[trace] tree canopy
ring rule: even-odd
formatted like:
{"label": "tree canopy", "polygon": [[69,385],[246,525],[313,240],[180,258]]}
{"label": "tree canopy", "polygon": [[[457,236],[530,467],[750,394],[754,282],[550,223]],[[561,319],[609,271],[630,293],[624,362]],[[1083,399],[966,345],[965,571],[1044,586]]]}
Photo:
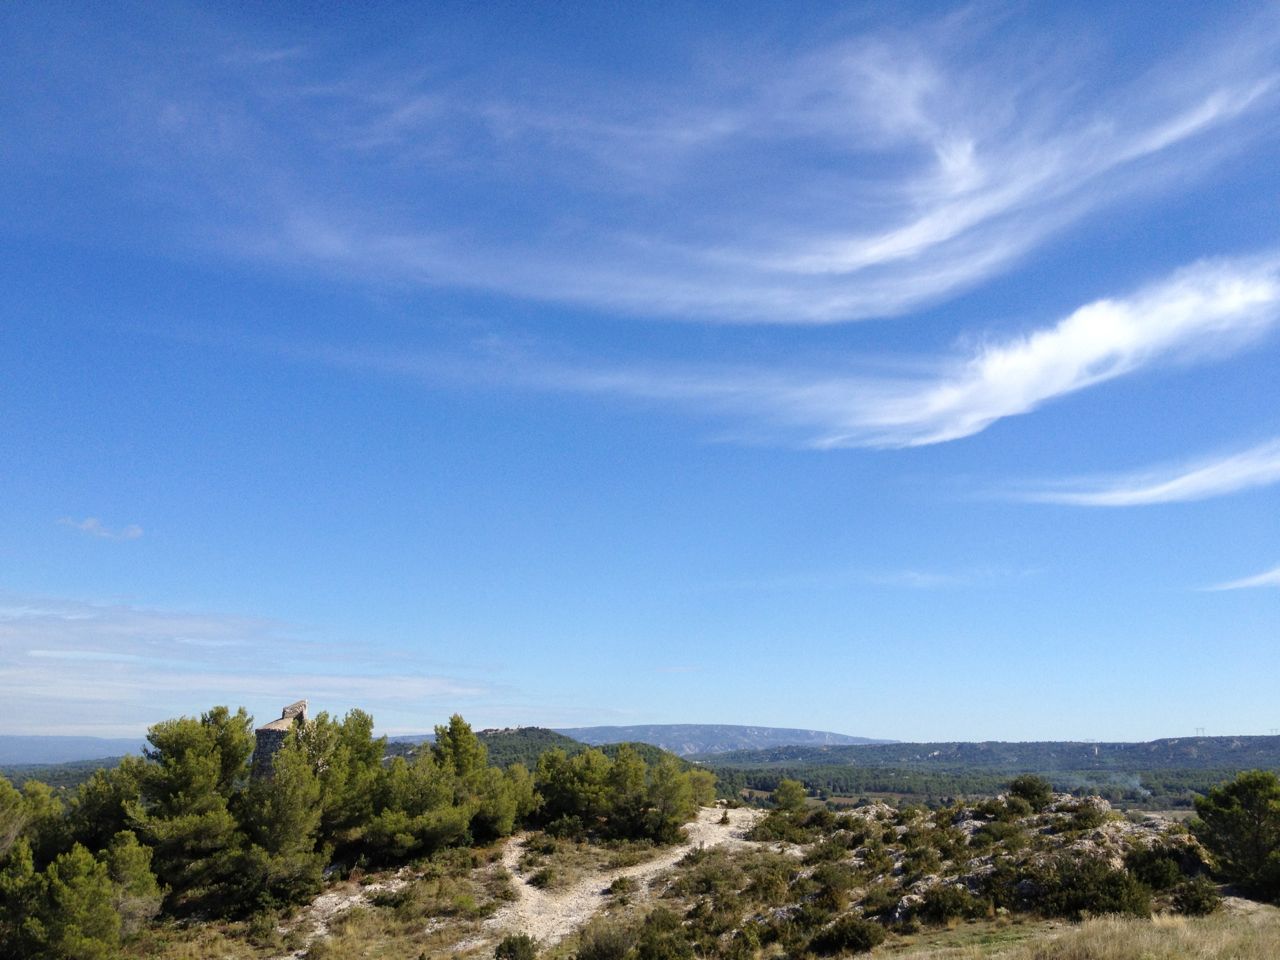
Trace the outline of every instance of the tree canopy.
{"label": "tree canopy", "polygon": [[491,766],[485,745],[459,714],[437,727],[434,746],[387,760],[386,739],[373,737],[373,718],[355,709],[339,720],[324,713],[292,729],[272,759],[270,777],[252,779],[253,722],[245,711],[218,706],[198,716],[161,721],[150,729],[144,754],[95,772],[67,794],[31,779],[19,791],[0,776],[0,955],[42,960],[114,957],[122,940],[138,934],[157,913],[234,917],[274,910],[314,896],[329,865],[393,865],[450,847],[490,842],[526,824],[556,826],[584,835],[674,841],[683,823],[714,796],[712,775],[660,753],[651,764],[636,749],[586,750],[571,757],[555,749],[543,755],[534,774],[521,763]]}

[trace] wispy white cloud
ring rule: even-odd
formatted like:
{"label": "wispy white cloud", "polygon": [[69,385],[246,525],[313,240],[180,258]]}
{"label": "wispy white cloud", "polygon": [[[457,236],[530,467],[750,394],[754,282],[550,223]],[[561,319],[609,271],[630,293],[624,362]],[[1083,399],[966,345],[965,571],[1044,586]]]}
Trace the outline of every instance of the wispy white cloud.
{"label": "wispy white cloud", "polygon": [[339,713],[355,705],[371,711],[383,726],[396,717],[401,725],[421,730],[457,709],[494,695],[490,683],[443,675],[431,667],[416,650],[381,649],[374,652],[364,646],[306,639],[297,628],[268,619],[148,608],[128,604],[0,595],[0,701],[7,707],[0,719],[2,733],[76,732],[109,735],[141,733],[148,725],[172,715],[196,713],[216,703],[243,705],[262,716],[299,697],[310,697],[315,707]]}
{"label": "wispy white cloud", "polygon": [[905,377],[843,376],[824,370],[784,370],[759,368],[597,369],[525,362],[521,375],[533,386],[649,399],[675,403],[744,420],[748,434],[800,437],[812,447],[906,447],[939,443],[977,434],[1001,419],[1028,413],[1055,399],[1154,366],[1224,355],[1239,349],[1275,326],[1280,316],[1280,257],[1203,261],[1125,297],[1100,300],[1082,306],[1050,326],[916,364],[926,372]]}
{"label": "wispy white cloud", "polygon": [[1218,584],[1205,589],[1211,591],[1229,591],[1267,587],[1273,587],[1280,588],[1280,565],[1273,569],[1251,576]]}
{"label": "wispy white cloud", "polygon": [[1280,440],[1273,440],[1230,455],[1131,474],[1056,484],[1019,495],[1024,499],[1040,502],[1096,507],[1122,507],[1202,500],[1280,483]]}
{"label": "wispy white cloud", "polygon": [[[1174,98],[1147,77],[1119,98],[1087,107],[1059,102],[1039,87],[1003,92],[974,63],[959,67],[932,59],[928,51],[860,41],[804,58],[784,69],[784,81],[749,93],[746,102],[694,112],[676,137],[668,112],[601,135],[595,120],[590,139],[647,171],[671,167],[671,152],[685,158],[681,173],[670,173],[658,206],[687,199],[703,228],[696,234],[677,232],[689,217],[671,217],[659,228],[621,202],[601,204],[611,228],[582,216],[574,229],[536,229],[536,245],[521,248],[473,234],[462,247],[447,222],[375,222],[356,209],[298,208],[240,248],[268,256],[318,263],[366,277],[488,288],[523,297],[580,303],[634,312],[754,322],[821,323],[889,315],[946,297],[1004,269],[1054,233],[1100,207],[1177,182],[1255,132],[1242,120],[1276,99],[1276,77],[1261,68],[1186,67],[1200,82],[1186,82]],[[759,209],[738,190],[721,205],[710,152],[740,154],[739,165],[759,164]],[[772,151],[794,151],[798,142],[821,145],[823,190],[779,164]],[[547,130],[541,127],[511,142],[525,150]],[[564,142],[552,139],[532,148],[559,157]],[[398,122],[420,98],[400,107],[386,122]],[[589,177],[571,158],[566,167]],[[886,161],[900,171],[885,178]],[[666,159],[650,157],[659,143]]]}
{"label": "wispy white cloud", "polygon": [[132,540],[141,538],[144,533],[143,528],[136,524],[130,524],[120,528],[111,528],[104,526],[97,517],[87,517],[82,520],[76,520],[70,517],[61,517],[57,523],[77,530],[87,535],[103,539],[118,540]]}
{"label": "wispy white cloud", "polygon": [[896,314],[947,298],[1008,268],[1062,229],[1118,202],[1185,189],[1194,177],[1274,132],[1263,122],[1280,100],[1280,18],[1262,13],[1222,28],[1143,70],[1113,63],[1091,71],[1085,45],[1052,58],[1033,53],[973,12],[903,30],[876,26],[816,48],[760,44],[748,65],[728,48],[664,77],[610,78],[544,62],[513,84],[496,64],[475,72],[346,61],[341,66],[291,47],[247,53],[220,31],[208,42],[220,55],[155,59],[172,72],[128,84],[94,70],[88,95],[121,101],[95,105],[94,115],[129,117],[125,131],[103,128],[87,146],[143,165],[163,197],[177,199],[191,243],[216,243],[227,256],[322,270],[368,282],[464,287],[632,313],[734,322],[825,323]]}

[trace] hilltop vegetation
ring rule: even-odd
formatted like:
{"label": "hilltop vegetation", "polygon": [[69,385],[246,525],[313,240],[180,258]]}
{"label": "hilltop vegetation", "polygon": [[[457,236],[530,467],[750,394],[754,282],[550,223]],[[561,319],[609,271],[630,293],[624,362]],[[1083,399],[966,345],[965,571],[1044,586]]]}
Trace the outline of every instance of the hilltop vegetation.
{"label": "hilltop vegetation", "polygon": [[532,769],[537,763],[542,754],[553,749],[559,749],[567,755],[572,755],[587,749],[586,745],[554,731],[537,726],[511,729],[480,731],[477,735],[487,750],[490,763],[504,769],[518,763]]}
{"label": "hilltop vegetation", "polygon": [[710,757],[719,765],[756,767],[774,765],[892,767],[1004,772],[1029,769],[1128,772],[1143,770],[1191,770],[1248,769],[1280,767],[1280,736],[1166,738],[1152,741],[1099,743],[1064,741],[1019,742],[946,742],[869,744],[861,746],[823,746],[789,745],[769,749],[733,752]]}
{"label": "hilltop vegetation", "polygon": [[123,761],[124,757],[108,757],[100,759],[50,764],[19,764],[0,766],[0,775],[14,785],[20,787],[30,780],[38,780],[59,791],[74,789],[89,779],[97,771],[114,767]]}
{"label": "hilltop vegetation", "polygon": [[[590,745],[577,741],[550,729],[537,727],[482,730],[476,733],[477,739],[485,746],[490,764],[504,769],[518,763],[530,768],[536,765],[541,756],[551,750],[560,750],[570,757],[591,749]],[[594,748],[611,759],[616,757],[621,749],[625,748],[637,754],[647,763],[652,765],[667,760],[676,759],[673,754],[649,743],[639,742],[611,742]],[[412,758],[422,749],[431,749],[429,740],[391,741],[388,745],[388,755]],[[677,759],[683,769],[691,769],[692,765],[683,759]]]}
{"label": "hilltop vegetation", "polygon": [[[773,794],[773,809],[748,835],[758,843],[691,852],[655,891],[655,902],[647,911],[614,910],[584,928],[577,943],[577,958],[719,957],[729,960],[763,957],[821,957],[885,949],[896,954],[932,932],[973,925],[977,931],[966,947],[918,955],[978,958],[983,943],[1036,939],[1009,952],[1020,958],[1086,960],[1182,957],[1272,957],[1280,943],[1280,926],[1273,917],[1264,922],[1213,921],[1202,927],[1149,924],[1149,917],[1197,917],[1217,913],[1221,903],[1211,873],[1243,883],[1245,876],[1261,877],[1280,855],[1280,836],[1272,835],[1268,853],[1231,867],[1232,856],[1248,848],[1246,822],[1267,822],[1280,829],[1280,783],[1274,775],[1251,773],[1222,786],[1199,805],[1205,819],[1188,828],[1160,817],[1135,821],[1113,812],[1103,800],[1056,794],[1039,777],[1017,777],[1003,796],[934,809],[873,803],[839,815],[808,800],[800,783],[785,780]],[[1035,925],[1045,919],[1077,921],[1102,914],[1121,917],[1065,934]],[[1255,893],[1275,899],[1280,886],[1253,886]]]}
{"label": "hilltop vegetation", "polygon": [[249,779],[249,762],[254,744],[251,717],[219,706],[197,718],[182,717],[152,726],[143,757],[127,757],[115,768],[98,770],[65,800],[41,781],[29,780],[20,791],[0,779],[0,955],[36,960],[113,956],[120,942],[140,935],[156,916],[211,918],[257,916],[268,930],[277,911],[308,899],[320,890],[326,869],[348,870],[400,864],[509,835],[518,825],[539,825],[560,836],[580,838],[634,838],[666,843],[713,793],[713,777],[666,755],[650,766],[635,750],[620,748],[613,758],[589,748],[570,756],[555,748],[542,754],[534,772],[517,763],[502,770],[489,764],[485,746],[460,716],[437,728],[435,742],[409,760],[398,756],[385,763],[386,742],[372,736],[373,718],[357,710],[338,720],[321,713],[312,723],[296,725],[274,759],[271,779]]}
{"label": "hilltop vegetation", "polygon": [[557,731],[579,741],[593,745],[627,742],[640,742],[650,744],[681,756],[720,754],[733,751],[754,750],[782,746],[845,745],[886,743],[886,741],[815,730],[720,724],[652,724],[625,726],[600,726],[562,729]]}
{"label": "hilltop vegetation", "polygon": [[[686,840],[681,830],[715,794],[713,774],[648,745],[590,748],[537,728],[476,733],[457,715],[408,755],[392,755],[362,711],[296,724],[274,758],[271,779],[249,777],[252,725],[246,714],[223,707],[153,726],[145,754],[94,773],[76,789],[58,791],[34,779],[17,789],[0,779],[0,956],[34,960],[113,960],[118,957],[267,959],[287,950],[308,960],[454,955],[557,960],[781,960],[876,950],[900,953],[946,929],[973,926],[975,942],[1042,935],[1044,919],[1075,921],[1105,913],[1135,918],[1113,928],[1158,958],[1192,939],[1148,936],[1136,923],[1154,915],[1196,917],[1218,911],[1220,882],[1261,900],[1280,900],[1280,781],[1272,772],[1250,771],[1206,790],[1190,823],[1118,813],[1102,798],[1067,795],[1033,774],[1014,777],[995,795],[932,804],[870,802],[832,809],[797,780],[777,780],[767,810],[702,810]],[[515,925],[564,900],[580,902],[541,944],[520,938]],[[1247,927],[1213,922],[1247,956],[1277,942],[1280,925]]]}
{"label": "hilltop vegetation", "polygon": [[1143,743],[1003,742],[895,744],[829,748],[789,747],[705,757],[723,782],[739,789],[773,790],[781,779],[795,779],[824,794],[855,797],[876,794],[898,794],[936,802],[948,797],[991,794],[1012,776],[1029,772],[1045,777],[1060,791],[1095,794],[1124,806],[1151,809],[1190,808],[1196,796],[1242,769],[1280,769],[1280,737],[1262,737],[1209,737],[1159,740]]}

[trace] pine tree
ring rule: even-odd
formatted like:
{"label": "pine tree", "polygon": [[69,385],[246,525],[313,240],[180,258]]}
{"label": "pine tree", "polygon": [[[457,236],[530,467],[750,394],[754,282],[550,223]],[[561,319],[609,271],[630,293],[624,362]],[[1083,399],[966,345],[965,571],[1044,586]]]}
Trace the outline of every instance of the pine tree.
{"label": "pine tree", "polygon": [[1195,801],[1197,819],[1191,823],[1191,830],[1211,852],[1223,877],[1263,896],[1280,899],[1280,777],[1269,771],[1255,770],[1241,773],[1232,781],[1219,785]]}
{"label": "pine tree", "polygon": [[274,756],[272,778],[254,782],[247,791],[244,803],[246,828],[253,846],[246,862],[246,889],[252,889],[258,898],[281,904],[299,900],[318,891],[327,855],[315,847],[322,814],[320,781],[299,741],[289,740]]}
{"label": "pine tree", "polygon": [[152,851],[139,843],[135,834],[129,831],[122,831],[115,836],[105,850],[105,857],[113,887],[113,905],[121,919],[121,934],[126,937],[134,936],[159,912],[163,898],[161,889],[151,869]]}
{"label": "pine tree", "polygon": [[0,869],[0,956],[19,958],[35,957],[45,940],[45,932],[38,913],[44,901],[44,877],[36,871],[30,846],[26,838],[19,838],[10,847]]}
{"label": "pine tree", "polygon": [[487,749],[460,715],[453,714],[447,726],[435,726],[435,741],[432,751],[438,763],[450,769],[459,780],[464,782],[470,777],[477,774],[487,766]]}
{"label": "pine tree", "polygon": [[198,720],[185,717],[156,724],[148,733],[147,765],[141,780],[142,803],[131,807],[131,824],[153,849],[156,875],[169,887],[168,907],[179,911],[198,908],[223,909],[242,898],[243,836],[227,802],[234,784],[242,780],[248,756],[232,728],[226,708],[218,708]]}
{"label": "pine tree", "polygon": [[3,862],[6,855],[22,834],[26,825],[27,817],[22,795],[6,778],[0,775],[0,862]]}
{"label": "pine tree", "polygon": [[114,891],[107,867],[79,843],[70,850],[60,855],[47,869],[44,896],[37,914],[43,926],[43,944],[36,957],[53,959],[72,958],[79,960],[110,960],[117,955],[122,922],[114,904]]}

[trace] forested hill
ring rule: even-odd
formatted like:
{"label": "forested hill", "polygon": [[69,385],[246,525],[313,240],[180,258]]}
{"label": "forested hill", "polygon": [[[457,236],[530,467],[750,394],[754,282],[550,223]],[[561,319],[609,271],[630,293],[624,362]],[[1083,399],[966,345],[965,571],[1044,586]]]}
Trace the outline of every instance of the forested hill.
{"label": "forested hill", "polygon": [[814,730],[733,725],[699,724],[656,724],[650,725],[563,728],[555,731],[575,740],[592,745],[626,742],[637,742],[651,744],[681,756],[722,754],[733,751],[755,751],[792,746],[816,747],[890,743],[887,741]]}
{"label": "forested hill", "polygon": [[771,766],[825,766],[882,767],[1001,772],[1070,770],[1127,772],[1169,770],[1280,768],[1280,736],[1170,738],[1144,742],[970,742],[902,743],[856,746],[788,746],[708,755],[704,758],[721,767],[757,768]]}
{"label": "forested hill", "polygon": [[[489,764],[505,769],[516,763],[522,764],[529,770],[535,769],[540,756],[549,750],[558,749],[570,757],[589,749],[591,745],[573,739],[553,730],[537,727],[480,730],[476,735],[477,740],[485,746]],[[656,746],[641,742],[626,742],[648,764],[657,764],[668,752]],[[388,752],[392,755],[412,756],[427,739],[411,743],[406,737],[388,744]],[[598,746],[607,757],[614,758],[623,743],[609,743]],[[687,762],[681,760],[682,768],[688,768]]]}
{"label": "forested hill", "polygon": [[489,763],[505,769],[515,763],[522,763],[527,769],[534,769],[541,754],[552,749],[560,749],[571,755],[587,749],[586,745],[554,731],[537,727],[521,727],[523,728],[481,730],[476,737],[486,746]]}

